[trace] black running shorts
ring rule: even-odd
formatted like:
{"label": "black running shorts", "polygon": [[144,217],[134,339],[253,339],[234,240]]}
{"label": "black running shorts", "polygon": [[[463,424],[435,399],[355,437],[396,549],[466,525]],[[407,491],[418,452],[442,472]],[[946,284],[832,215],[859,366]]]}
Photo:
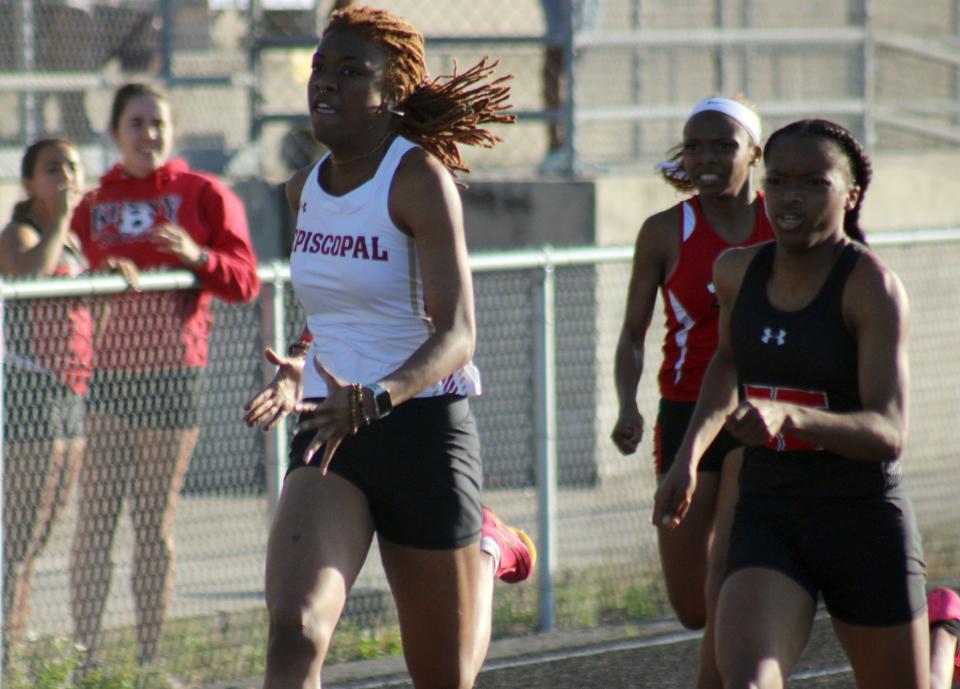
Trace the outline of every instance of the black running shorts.
{"label": "black running shorts", "polygon": [[[482,469],[476,423],[466,398],[457,396],[442,396],[409,400],[397,406],[388,416],[362,428],[356,436],[347,436],[335,454],[329,469],[357,486],[368,498],[378,536],[398,545],[428,549],[456,549],[479,540],[482,518],[481,505]],[[322,448],[309,466],[303,463],[303,455],[311,439],[311,434],[301,433],[294,436],[291,444],[288,473],[300,467],[318,467]],[[301,421],[311,416],[305,413],[300,415]]]}
{"label": "black running shorts", "polygon": [[85,403],[83,397],[75,392],[60,379],[51,373],[31,370],[10,365],[4,365],[3,409],[4,417],[4,441],[11,443],[41,442],[56,439],[73,439],[84,436]]}
{"label": "black running shorts", "polygon": [[91,381],[89,405],[92,412],[123,418],[133,427],[155,429],[190,429],[199,425],[199,411],[200,397],[204,380],[204,369],[192,367],[179,367],[169,369],[145,371],[119,371],[95,370]]}
{"label": "black running shorts", "polygon": [[865,626],[891,626],[908,624],[926,609],[925,566],[919,533],[910,503],[901,486],[882,496],[827,498],[807,498],[745,495],[740,497],[732,527],[727,576],[740,569],[758,567],[779,571],[807,590],[814,600],[820,593],[831,616],[849,624]]}
{"label": "black running shorts", "polygon": [[[656,476],[662,476],[670,469],[690,421],[695,406],[695,402],[682,402],[660,399],[654,439],[654,453]],[[742,445],[725,430],[721,430],[701,458],[698,468],[699,472],[720,472],[725,458],[729,452],[738,448]]]}

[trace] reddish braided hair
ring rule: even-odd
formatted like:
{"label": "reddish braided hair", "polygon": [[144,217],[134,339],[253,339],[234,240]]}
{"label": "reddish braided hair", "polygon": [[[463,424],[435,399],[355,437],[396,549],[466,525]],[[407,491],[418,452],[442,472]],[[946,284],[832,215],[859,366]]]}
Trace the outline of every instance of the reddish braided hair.
{"label": "reddish braided hair", "polygon": [[490,123],[512,123],[516,117],[503,112],[511,107],[507,102],[510,89],[505,83],[513,74],[490,79],[498,63],[485,58],[461,74],[454,63],[454,74],[430,79],[427,74],[423,36],[406,20],[383,10],[364,6],[356,6],[334,12],[322,35],[338,30],[352,30],[381,46],[387,54],[385,83],[402,87],[406,96],[394,107],[405,114],[394,121],[394,131],[416,143],[438,159],[453,174],[469,171],[460,154],[459,144],[490,148],[502,139],[481,126]]}

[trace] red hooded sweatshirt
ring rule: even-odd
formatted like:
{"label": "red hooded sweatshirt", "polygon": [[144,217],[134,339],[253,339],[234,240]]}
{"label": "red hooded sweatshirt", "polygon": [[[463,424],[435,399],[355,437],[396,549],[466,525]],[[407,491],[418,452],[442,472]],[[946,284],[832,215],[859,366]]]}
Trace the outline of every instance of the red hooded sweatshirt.
{"label": "red hooded sweatshirt", "polygon": [[119,164],[102,176],[99,187],[86,195],[72,217],[73,229],[79,237],[92,270],[97,270],[109,256],[131,259],[141,270],[186,268],[175,255],[159,251],[149,238],[154,226],[172,222],[186,230],[210,258],[205,266],[193,270],[201,285],[201,289],[119,294],[111,299],[97,343],[96,368],[110,370],[141,371],[181,367],[199,367],[207,365],[209,335],[212,323],[210,306],[213,296],[232,302],[248,302],[255,298],[259,290],[255,255],[251,244],[245,210],[239,198],[216,178],[189,170],[185,161],[175,158],[145,178],[131,177]]}

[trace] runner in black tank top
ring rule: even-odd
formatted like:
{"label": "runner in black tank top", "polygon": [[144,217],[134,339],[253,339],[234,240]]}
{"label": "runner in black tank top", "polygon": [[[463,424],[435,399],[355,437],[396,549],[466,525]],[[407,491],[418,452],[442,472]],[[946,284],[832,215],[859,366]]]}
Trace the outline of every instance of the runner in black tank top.
{"label": "runner in black tank top", "polygon": [[[844,286],[859,257],[867,250],[862,245],[851,243],[846,246],[819,293],[808,306],[798,311],[781,311],[769,303],[765,288],[770,279],[776,243],[768,243],[761,249],[748,268],[731,315],[731,335],[741,396],[754,399],[773,399],[839,412],[862,410],[858,386],[858,364],[857,343],[843,319],[842,302]],[[741,494],[813,496],[878,495],[900,484],[899,464],[894,461],[866,462],[849,459],[781,432],[769,446],[747,448],[741,476]]]}
{"label": "runner in black tank top", "polygon": [[871,176],[869,159],[848,130],[825,120],[804,120],[772,134],[764,150],[766,207],[777,241],[723,253],[714,264],[714,278],[720,307],[718,348],[705,377],[689,429],[655,499],[654,524],[674,529],[684,518],[697,483],[696,460],[722,427],[746,446],[739,498],[731,534],[727,570],[716,613],[717,659],[725,689],[782,688],[806,644],[821,594],[861,689],[927,689],[929,682],[929,636],[925,611],[923,554],[910,503],[900,482],[899,461],[906,440],[909,379],[907,345],[909,306],[899,278],[867,248],[858,224],[858,210]]}

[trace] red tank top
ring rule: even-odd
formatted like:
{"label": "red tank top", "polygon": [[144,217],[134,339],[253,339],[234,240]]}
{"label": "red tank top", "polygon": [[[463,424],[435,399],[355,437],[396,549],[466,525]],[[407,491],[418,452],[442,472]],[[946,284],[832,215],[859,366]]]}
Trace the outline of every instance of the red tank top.
{"label": "red tank top", "polygon": [[[34,364],[53,373],[75,392],[82,395],[86,394],[92,367],[94,326],[90,309],[84,301],[70,298],[39,299],[31,303],[30,323],[31,327],[31,358]],[[61,259],[53,274],[54,277],[75,277],[86,269],[86,260],[73,246],[65,245],[61,255]]]}
{"label": "red tank top", "polygon": [[[681,220],[679,228],[680,240],[678,260],[675,268],[660,288],[666,314],[666,330],[663,348],[664,357],[659,374],[660,393],[663,398],[672,401],[691,402],[696,401],[705,371],[717,347],[717,321],[719,309],[712,280],[713,263],[723,251],[733,246],[716,233],[703,215],[698,197],[694,196],[679,204]],[[760,194],[756,220],[751,234],[740,246],[750,245],[774,239],[773,232],[765,213],[763,198]]]}

